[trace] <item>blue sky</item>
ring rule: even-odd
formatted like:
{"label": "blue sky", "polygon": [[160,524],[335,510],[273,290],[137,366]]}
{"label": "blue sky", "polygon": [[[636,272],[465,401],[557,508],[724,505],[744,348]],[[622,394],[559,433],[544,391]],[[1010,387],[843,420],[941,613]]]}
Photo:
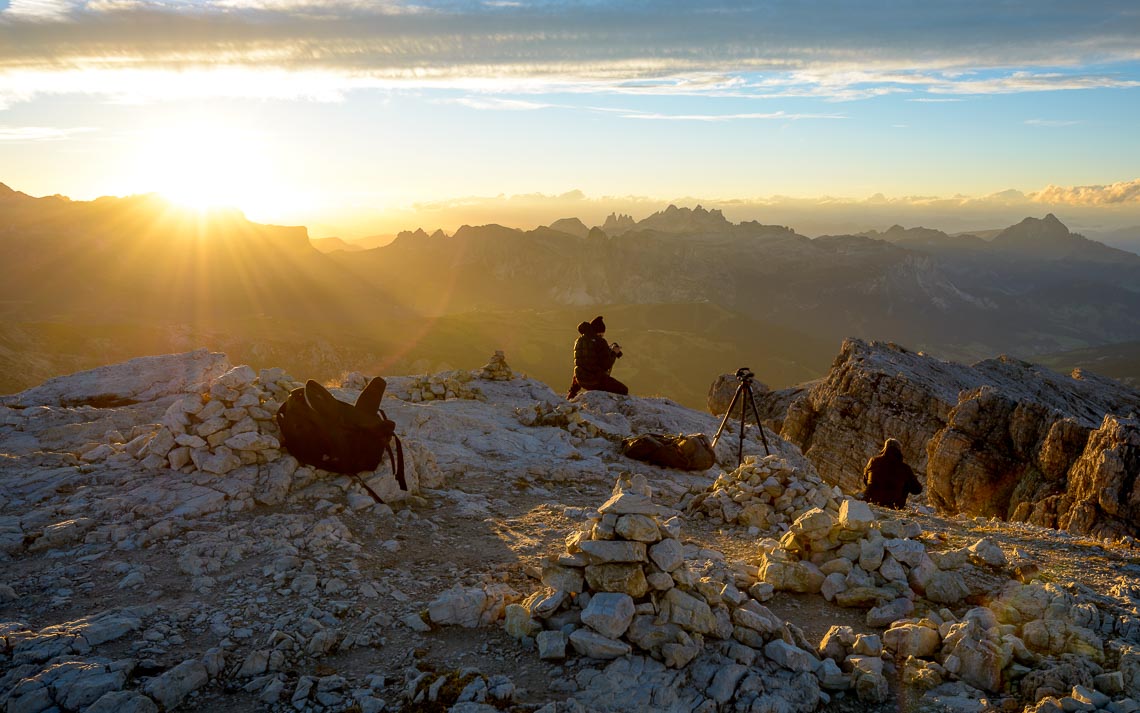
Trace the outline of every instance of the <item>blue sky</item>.
{"label": "blue sky", "polygon": [[[444,227],[461,220],[461,206],[520,205],[509,197],[539,195],[551,215],[574,208],[597,215],[609,208],[685,199],[738,206],[738,217],[764,217],[787,198],[857,205],[882,194],[901,208],[955,198],[967,212],[985,204],[1012,204],[1024,214],[1067,209],[1097,224],[1140,224],[1140,145],[1134,128],[1140,111],[1140,7],[1131,2],[775,2],[350,2],[339,0],[219,0],[146,3],[129,0],[0,0],[0,181],[32,194],[63,193],[79,198],[156,190],[189,202],[237,204],[258,219],[304,223],[347,234],[381,231],[448,204]],[[546,200],[579,191],[590,200]]]}

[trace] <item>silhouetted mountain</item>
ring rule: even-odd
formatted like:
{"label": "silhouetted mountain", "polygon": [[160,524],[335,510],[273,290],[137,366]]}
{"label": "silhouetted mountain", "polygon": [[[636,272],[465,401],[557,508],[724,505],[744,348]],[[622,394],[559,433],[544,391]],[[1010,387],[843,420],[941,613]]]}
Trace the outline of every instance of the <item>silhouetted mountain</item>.
{"label": "silhouetted mountain", "polygon": [[[988,241],[929,229],[892,227],[883,233],[808,238],[785,226],[730,222],[718,211],[670,207],[639,222],[613,215],[606,222],[619,236],[569,218],[528,232],[499,225],[463,226],[453,235],[420,229],[402,232],[388,246],[323,254],[312,247],[304,229],[257,225],[235,211],[203,215],[178,209],[154,196],[76,202],[60,197],[33,198],[4,187],[0,191],[0,258],[5,266],[0,353],[38,355],[9,365],[9,373],[49,377],[58,357],[70,368],[88,368],[99,353],[112,360],[138,355],[115,350],[123,344],[146,344],[165,352],[195,346],[172,343],[169,333],[207,337],[251,363],[286,362],[298,373],[336,373],[355,361],[407,368],[438,353],[481,359],[513,338],[528,355],[511,361],[557,380],[567,365],[576,322],[621,305],[625,319],[643,321],[645,352],[624,364],[641,375],[628,381],[670,395],[703,393],[709,378],[694,359],[744,359],[743,345],[769,363],[751,363],[764,382],[811,378],[804,366],[846,336],[900,341],[950,358],[977,359],[1003,352],[1031,356],[1140,339],[1140,258],[1070,233],[1055,217],[1024,221]],[[617,339],[633,326],[609,320]],[[526,329],[543,333],[542,340],[520,339]],[[111,339],[109,325],[130,325]],[[732,363],[707,368],[731,371]],[[669,362],[689,364],[681,372]],[[566,323],[541,324],[546,317]]]}
{"label": "silhouetted mountain", "polygon": [[581,238],[586,237],[589,233],[589,229],[579,218],[564,218],[551,223],[550,229],[562,232]]}
{"label": "silhouetted mountain", "polygon": [[907,229],[899,225],[893,225],[885,232],[869,231],[858,234],[863,236],[886,241],[899,246],[924,252],[944,254],[961,254],[986,250],[987,242],[976,236],[968,234],[949,235],[942,231],[921,227]]}
{"label": "silhouetted mountain", "polygon": [[602,226],[602,230],[610,235],[616,236],[633,229],[637,225],[631,216],[623,214],[619,215],[615,213],[611,213],[607,218]]}
{"label": "silhouetted mountain", "polygon": [[389,313],[406,311],[381,287],[368,283],[346,281],[342,270],[310,245],[306,229],[255,224],[233,209],[200,213],[176,207],[154,195],[79,202],[60,197],[33,198],[9,189],[0,192],[0,260],[5,266],[5,279],[0,285],[0,299],[8,319],[86,319],[103,321],[157,319],[204,323],[261,317],[334,320],[348,318],[361,303]]}
{"label": "silhouetted mountain", "polygon": [[[649,304],[664,302],[710,302],[825,339],[837,340],[849,335],[899,340],[953,357],[977,359],[1001,352],[1031,354],[1140,337],[1140,260],[1072,234],[1054,218],[1019,224],[991,242],[971,236],[950,236],[938,230],[893,228],[881,234],[805,238],[787,227],[728,222],[719,212],[671,207],[642,221],[616,238],[596,230],[585,239],[545,227],[529,232],[493,225],[461,228],[451,239],[437,240],[410,239],[358,256],[340,258],[347,269],[382,280],[428,313],[446,313],[468,308],[503,309],[519,305],[549,308],[568,305]],[[1059,258],[1048,247],[1067,246]],[[430,284],[416,276],[432,273]],[[1023,248],[1027,241],[1041,250]]]}
{"label": "silhouetted mountain", "polygon": [[1099,230],[1084,230],[1084,234],[1089,238],[1113,247],[1135,253],[1140,255],[1140,225],[1105,231]]}
{"label": "silhouetted mountain", "polygon": [[662,232],[695,234],[731,232],[735,226],[725,219],[720,209],[709,211],[698,205],[695,209],[681,208],[670,204],[665,210],[656,213],[638,222],[636,228],[644,230],[656,230]]}
{"label": "silhouetted mountain", "polygon": [[1052,214],[1047,214],[1044,219],[1027,218],[1003,231],[992,240],[991,244],[994,250],[1028,259],[1045,260],[1069,259],[1085,261],[1110,262],[1123,261],[1140,265],[1140,256],[1099,243],[1070,232],[1066,226]]}
{"label": "silhouetted mountain", "polygon": [[310,238],[310,243],[314,248],[323,253],[327,253],[339,250],[354,252],[366,249],[358,245],[346,242],[341,237],[330,237],[326,238]]}

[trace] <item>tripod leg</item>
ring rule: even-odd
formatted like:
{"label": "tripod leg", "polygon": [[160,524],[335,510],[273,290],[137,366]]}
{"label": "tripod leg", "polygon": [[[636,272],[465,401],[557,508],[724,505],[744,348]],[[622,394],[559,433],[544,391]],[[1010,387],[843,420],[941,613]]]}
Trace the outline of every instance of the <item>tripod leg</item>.
{"label": "tripod leg", "polygon": [[765,449],[766,455],[771,455],[770,451],[764,430],[751,388],[748,388],[747,398],[757,423],[763,445]]}
{"label": "tripod leg", "polygon": [[746,402],[749,392],[746,387],[746,384],[742,382],[738,389],[738,393],[744,392],[741,397],[740,402],[740,436],[738,446],[738,467],[742,464],[743,456],[743,450],[746,426]]}
{"label": "tripod leg", "polygon": [[739,387],[732,398],[723,418],[711,442],[712,446],[714,449],[722,433],[725,428],[730,417],[733,409],[741,395],[740,387]]}

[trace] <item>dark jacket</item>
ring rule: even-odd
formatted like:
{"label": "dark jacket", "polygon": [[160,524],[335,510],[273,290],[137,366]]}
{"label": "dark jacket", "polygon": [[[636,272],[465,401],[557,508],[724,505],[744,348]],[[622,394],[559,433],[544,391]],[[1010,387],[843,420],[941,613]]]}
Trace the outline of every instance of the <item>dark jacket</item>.
{"label": "dark jacket", "polygon": [[912,469],[904,462],[900,444],[895,439],[888,439],[881,452],[869,460],[863,471],[863,481],[866,488],[862,497],[865,501],[885,507],[897,509],[905,506],[908,494],[921,494],[922,487]]}
{"label": "dark jacket", "polygon": [[590,383],[595,383],[609,374],[617,357],[604,337],[596,334],[584,334],[576,340],[574,347],[574,377],[582,385],[588,387]]}

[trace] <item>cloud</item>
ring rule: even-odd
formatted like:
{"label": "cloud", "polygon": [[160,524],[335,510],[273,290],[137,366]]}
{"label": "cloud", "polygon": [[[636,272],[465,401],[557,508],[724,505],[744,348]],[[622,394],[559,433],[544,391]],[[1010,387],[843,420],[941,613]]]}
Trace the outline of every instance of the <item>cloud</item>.
{"label": "cloud", "polygon": [[1036,73],[1019,71],[1008,75],[984,79],[955,81],[945,80],[933,83],[927,90],[933,93],[987,95],[1050,91],[1089,90],[1094,89],[1123,89],[1140,87],[1140,81],[1104,74],[1072,74],[1055,72],[1047,73]]}
{"label": "cloud", "polygon": [[1095,206],[1108,206],[1130,204],[1140,204],[1140,178],[1135,180],[1119,182],[1108,185],[1097,185],[1065,187],[1050,185],[1040,191],[1030,194],[1029,198],[1035,202],[1054,205]]}
{"label": "cloud", "polygon": [[575,91],[763,97],[817,97],[848,101],[904,92],[959,95],[1140,86],[1133,76],[1087,68],[1129,68],[1140,59],[1140,15],[1127,3],[1104,0],[1038,0],[995,4],[987,0],[935,3],[918,0],[824,0],[808,3],[661,0],[652,3],[582,0],[524,2],[464,0],[170,0],[159,3],[130,0],[14,0],[0,14],[0,92],[11,98],[21,77],[37,73],[50,80],[33,93],[75,91],[77,85],[62,76],[84,73],[100,82],[83,84],[85,91],[118,95],[120,72],[163,73],[166,86],[151,90],[197,94],[203,70],[240,76],[258,72],[338,77],[329,93],[307,86],[298,95],[324,98],[385,83],[409,87],[481,85],[484,90],[505,91],[524,86],[535,92],[568,87]]}
{"label": "cloud", "polygon": [[84,127],[62,128],[33,126],[15,127],[0,126],[0,143],[24,143],[50,141],[57,141],[67,139],[77,134],[91,132],[93,128]]}

